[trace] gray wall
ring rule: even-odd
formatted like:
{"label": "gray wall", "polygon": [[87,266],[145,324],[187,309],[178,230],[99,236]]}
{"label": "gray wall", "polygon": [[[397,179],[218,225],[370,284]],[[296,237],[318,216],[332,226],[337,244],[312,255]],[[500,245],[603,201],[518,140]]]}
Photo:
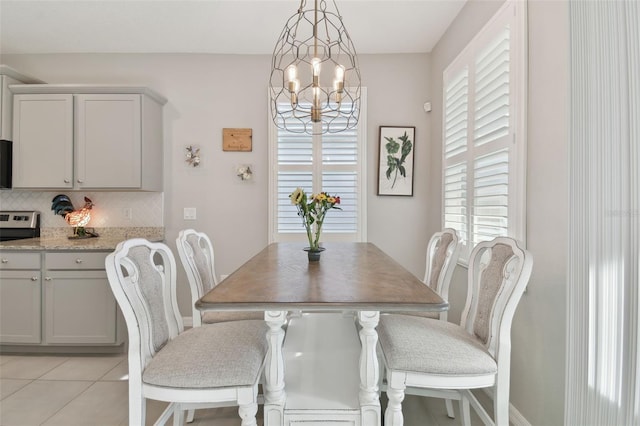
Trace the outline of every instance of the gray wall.
{"label": "gray wall", "polygon": [[[71,83],[136,84],[148,86],[168,98],[164,111],[165,177],[164,206],[165,238],[172,248],[179,230],[190,227],[209,233],[215,245],[218,274],[229,274],[267,245],[268,111],[267,87],[270,63],[269,55],[126,54],[65,54],[61,55],[1,55],[2,63],[51,83]],[[429,56],[425,54],[403,54],[399,55],[360,55],[362,80],[368,91],[367,141],[368,223],[368,238],[419,277],[424,274],[424,254],[426,249],[429,164],[429,120],[422,104],[429,98],[428,83]],[[414,197],[377,197],[378,128],[381,124],[416,126]],[[253,128],[253,151],[249,153],[222,152],[222,127]],[[194,144],[201,148],[202,165],[197,168],[188,167],[184,161],[185,147]],[[235,175],[233,166],[245,163],[254,165],[254,180],[242,183]],[[191,313],[188,286],[183,282],[179,287],[179,306],[185,317]],[[197,207],[197,221],[183,221],[183,207]],[[186,280],[182,270],[178,279]]]}
{"label": "gray wall", "polygon": [[[527,246],[534,256],[534,267],[529,286],[516,312],[512,330],[511,404],[533,425],[563,425],[564,404],[566,279],[568,232],[567,227],[568,205],[568,69],[569,59],[568,36],[568,2],[531,0],[528,4],[529,46],[529,65],[527,181]],[[502,1],[470,0],[431,53],[431,74],[430,89],[432,94],[442,94],[442,72],[501,5]],[[434,232],[441,227],[441,158],[442,106],[440,100],[432,112],[430,193],[429,232]],[[454,275],[450,293],[451,312],[450,321],[458,322],[466,295],[466,269],[459,266]]]}

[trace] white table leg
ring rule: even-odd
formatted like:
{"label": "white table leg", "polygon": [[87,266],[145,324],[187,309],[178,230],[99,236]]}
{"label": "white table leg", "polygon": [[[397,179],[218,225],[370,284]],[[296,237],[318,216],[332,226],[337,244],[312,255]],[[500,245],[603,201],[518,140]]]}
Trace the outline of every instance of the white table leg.
{"label": "white table leg", "polygon": [[358,316],[359,323],[362,327],[359,334],[362,347],[360,357],[360,388],[359,397],[361,409],[361,424],[369,426],[379,426],[381,422],[379,395],[379,364],[376,351],[378,337],[376,329],[379,319],[379,312],[375,311],[359,311]]}
{"label": "white table leg", "polygon": [[267,352],[265,364],[264,405],[264,426],[284,426],[284,406],[286,398],[284,379],[284,361],[282,349],[285,333],[283,327],[286,321],[287,311],[265,311],[265,320],[269,328],[266,335],[269,347]]}

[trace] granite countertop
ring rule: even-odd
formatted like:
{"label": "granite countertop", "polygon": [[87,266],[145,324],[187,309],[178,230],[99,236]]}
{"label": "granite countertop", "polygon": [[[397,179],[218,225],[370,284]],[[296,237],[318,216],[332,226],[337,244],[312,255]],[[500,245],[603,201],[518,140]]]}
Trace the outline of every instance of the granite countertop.
{"label": "granite countertop", "polygon": [[164,228],[160,227],[136,228],[96,228],[95,232],[100,236],[95,238],[75,239],[69,239],[68,237],[73,234],[68,226],[67,228],[41,228],[41,238],[34,238],[0,242],[0,250],[114,250],[118,243],[127,239],[134,238],[145,238],[151,241],[164,241]]}

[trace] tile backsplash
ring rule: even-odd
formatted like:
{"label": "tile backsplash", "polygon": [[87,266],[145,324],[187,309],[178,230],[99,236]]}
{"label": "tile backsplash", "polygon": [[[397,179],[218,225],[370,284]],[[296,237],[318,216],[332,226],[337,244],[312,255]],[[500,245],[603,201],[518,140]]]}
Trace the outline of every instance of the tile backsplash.
{"label": "tile backsplash", "polygon": [[[41,228],[52,228],[66,226],[63,217],[55,215],[51,209],[52,199],[58,194],[66,194],[71,200],[76,209],[83,208],[85,196],[91,199],[94,204],[91,221],[87,226],[96,228],[113,227],[164,227],[163,193],[151,192],[107,192],[73,191],[56,191],[52,192],[42,191],[1,190],[0,195],[0,210],[35,210],[41,212]],[[131,210],[131,219],[127,218],[126,209]]]}

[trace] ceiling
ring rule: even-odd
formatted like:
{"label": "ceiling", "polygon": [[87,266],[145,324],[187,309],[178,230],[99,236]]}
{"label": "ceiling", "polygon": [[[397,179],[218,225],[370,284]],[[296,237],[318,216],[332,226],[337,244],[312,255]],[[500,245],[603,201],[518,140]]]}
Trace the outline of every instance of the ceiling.
{"label": "ceiling", "polygon": [[[298,10],[300,0],[86,0],[64,1],[0,0],[0,52],[4,54],[69,53],[139,53],[143,52],[166,53],[267,54],[271,54],[286,20]],[[358,53],[409,53],[430,52],[467,0],[336,0],[344,23]],[[327,0],[327,5],[332,8],[332,0]]]}

